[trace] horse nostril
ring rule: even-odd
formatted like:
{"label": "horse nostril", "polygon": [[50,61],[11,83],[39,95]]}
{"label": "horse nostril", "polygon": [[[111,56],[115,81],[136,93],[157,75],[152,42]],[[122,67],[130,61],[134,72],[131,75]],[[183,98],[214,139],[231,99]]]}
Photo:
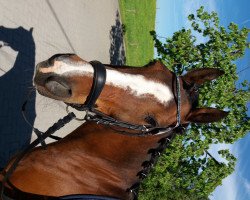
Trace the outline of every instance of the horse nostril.
{"label": "horse nostril", "polygon": [[72,95],[72,90],[70,89],[69,88],[68,93],[71,97]]}
{"label": "horse nostril", "polygon": [[47,79],[45,83],[45,87],[54,95],[60,97],[67,98],[72,96],[72,91],[69,85],[66,81],[67,80],[61,79],[63,78],[57,77],[52,76],[48,78]]}

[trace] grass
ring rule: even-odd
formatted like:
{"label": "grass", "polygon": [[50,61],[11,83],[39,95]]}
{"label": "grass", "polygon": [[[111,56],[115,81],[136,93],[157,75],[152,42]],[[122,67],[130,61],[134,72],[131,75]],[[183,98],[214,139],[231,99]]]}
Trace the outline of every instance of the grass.
{"label": "grass", "polygon": [[125,32],[124,39],[126,55],[126,64],[129,65],[140,66],[146,64],[154,58],[154,43],[152,38],[149,32],[152,30],[155,30],[156,5],[156,0],[119,0],[120,11],[122,24],[125,25]]}

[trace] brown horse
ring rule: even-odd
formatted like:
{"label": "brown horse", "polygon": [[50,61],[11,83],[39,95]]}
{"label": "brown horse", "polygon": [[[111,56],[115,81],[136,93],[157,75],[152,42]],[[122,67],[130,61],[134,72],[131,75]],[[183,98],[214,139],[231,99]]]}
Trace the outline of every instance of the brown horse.
{"label": "brown horse", "polygon": [[[44,196],[56,197],[75,194],[86,194],[95,195],[106,196],[121,199],[133,199],[135,185],[141,181],[148,172],[148,166],[155,163],[152,159],[155,155],[160,153],[167,142],[165,138],[169,138],[169,132],[160,132],[139,137],[138,132],[133,136],[135,132],[124,128],[111,127],[88,121],[60,141],[48,145],[46,149],[40,147],[36,148],[23,158],[9,179],[9,183],[14,189],[9,192],[17,199],[35,199],[31,194],[41,195],[42,199],[49,199]],[[177,108],[178,102],[176,86],[176,75],[159,62],[153,62],[141,68],[120,67],[116,68],[106,66],[107,77],[105,85],[95,105],[96,109],[118,120],[129,122],[135,124],[152,124],[159,127],[174,127],[177,122]],[[50,98],[62,101],[68,104],[83,104],[91,89],[93,78],[93,68],[91,64],[72,54],[53,55],[49,60],[37,64],[34,80],[35,85],[39,93]],[[215,108],[197,108],[198,92],[197,87],[208,81],[213,80],[224,73],[217,69],[205,68],[191,71],[180,77],[180,92],[181,100],[180,104],[181,110],[180,114],[181,124],[185,126],[191,122],[198,123],[205,123],[218,121],[228,114]],[[122,130],[131,134],[120,134]],[[19,198],[14,194],[19,193]],[[6,184],[6,188],[11,187]],[[11,165],[9,164],[5,170]]]}

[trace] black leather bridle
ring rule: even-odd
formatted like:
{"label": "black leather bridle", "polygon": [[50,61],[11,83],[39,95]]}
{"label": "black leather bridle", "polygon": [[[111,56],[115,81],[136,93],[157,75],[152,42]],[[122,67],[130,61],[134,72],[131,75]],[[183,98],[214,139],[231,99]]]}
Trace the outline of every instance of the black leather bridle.
{"label": "black leather bridle", "polygon": [[176,90],[177,96],[176,94],[177,102],[177,122],[174,127],[170,127],[156,126],[149,124],[139,125],[141,124],[133,124],[129,122],[118,120],[107,115],[95,109],[95,104],[102,91],[106,81],[106,69],[104,65],[98,61],[91,61],[90,63],[94,69],[94,73],[92,86],[89,94],[84,104],[67,104],[70,106],[80,111],[85,111],[86,115],[83,120],[96,122],[98,124],[102,124],[110,126],[114,126],[132,130],[135,131],[140,131],[137,133],[131,133],[124,131],[118,131],[126,135],[135,136],[139,136],[143,137],[147,135],[153,135],[161,133],[165,133],[173,130],[181,125],[181,108],[180,81],[178,76],[176,76]]}
{"label": "black leather bridle", "polygon": [[[113,127],[119,127],[123,129],[127,129],[137,131],[137,133],[135,133],[124,131],[117,131],[117,133],[129,136],[136,136],[143,137],[151,135],[168,134],[164,136],[166,137],[170,136],[174,132],[181,132],[176,130],[182,128],[181,123],[181,100],[180,85],[180,81],[178,76],[176,76],[176,88],[177,110],[177,115],[176,117],[177,121],[176,125],[172,127],[168,127],[156,126],[148,124],[142,125],[138,124],[134,124],[115,119],[95,109],[95,104],[103,89],[106,82],[106,69],[104,65],[98,61],[91,61],[90,63],[94,69],[93,83],[92,84],[91,90],[84,104],[67,104],[70,106],[78,110],[87,112],[83,120],[96,122],[97,124],[101,124]],[[43,133],[36,128],[32,127],[38,138],[31,143],[31,144],[18,154],[16,158],[6,172],[2,181],[1,188],[1,198],[4,200],[6,199],[4,195],[4,186],[16,168],[23,157],[40,143],[46,149],[45,138],[51,137],[54,139],[60,139],[56,136],[51,135],[61,128],[72,120],[76,118],[75,114],[73,112],[69,112],[68,115],[59,120],[50,127],[47,131]],[[27,101],[23,104],[22,111],[24,112]],[[134,193],[131,186],[130,192]],[[110,64],[105,66],[111,66]]]}

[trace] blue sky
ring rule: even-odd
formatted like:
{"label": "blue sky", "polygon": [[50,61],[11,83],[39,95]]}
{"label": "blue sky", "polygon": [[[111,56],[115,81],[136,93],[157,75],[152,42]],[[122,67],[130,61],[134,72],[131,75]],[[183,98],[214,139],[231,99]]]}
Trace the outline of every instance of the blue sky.
{"label": "blue sky", "polygon": [[[207,11],[216,11],[219,15],[221,25],[226,26],[231,22],[237,23],[240,27],[244,26],[250,28],[250,0],[179,0],[157,0],[156,32],[159,36],[168,37],[172,35],[172,33],[183,27],[188,27],[187,14],[194,13],[202,4]],[[250,134],[249,134],[232,145],[223,144],[213,145],[210,150],[219,160],[219,157],[215,154],[218,149],[229,148],[231,151],[238,159],[235,172],[224,180],[222,186],[217,187],[213,194],[210,197],[211,200],[246,200],[250,199],[250,154],[249,156],[250,148]],[[250,80],[250,50],[248,50],[243,58],[236,62],[238,70],[238,72],[247,67],[249,68],[243,72],[240,73],[240,80]],[[248,108],[250,108],[250,103],[248,103]],[[250,115],[249,110],[247,115]]]}

